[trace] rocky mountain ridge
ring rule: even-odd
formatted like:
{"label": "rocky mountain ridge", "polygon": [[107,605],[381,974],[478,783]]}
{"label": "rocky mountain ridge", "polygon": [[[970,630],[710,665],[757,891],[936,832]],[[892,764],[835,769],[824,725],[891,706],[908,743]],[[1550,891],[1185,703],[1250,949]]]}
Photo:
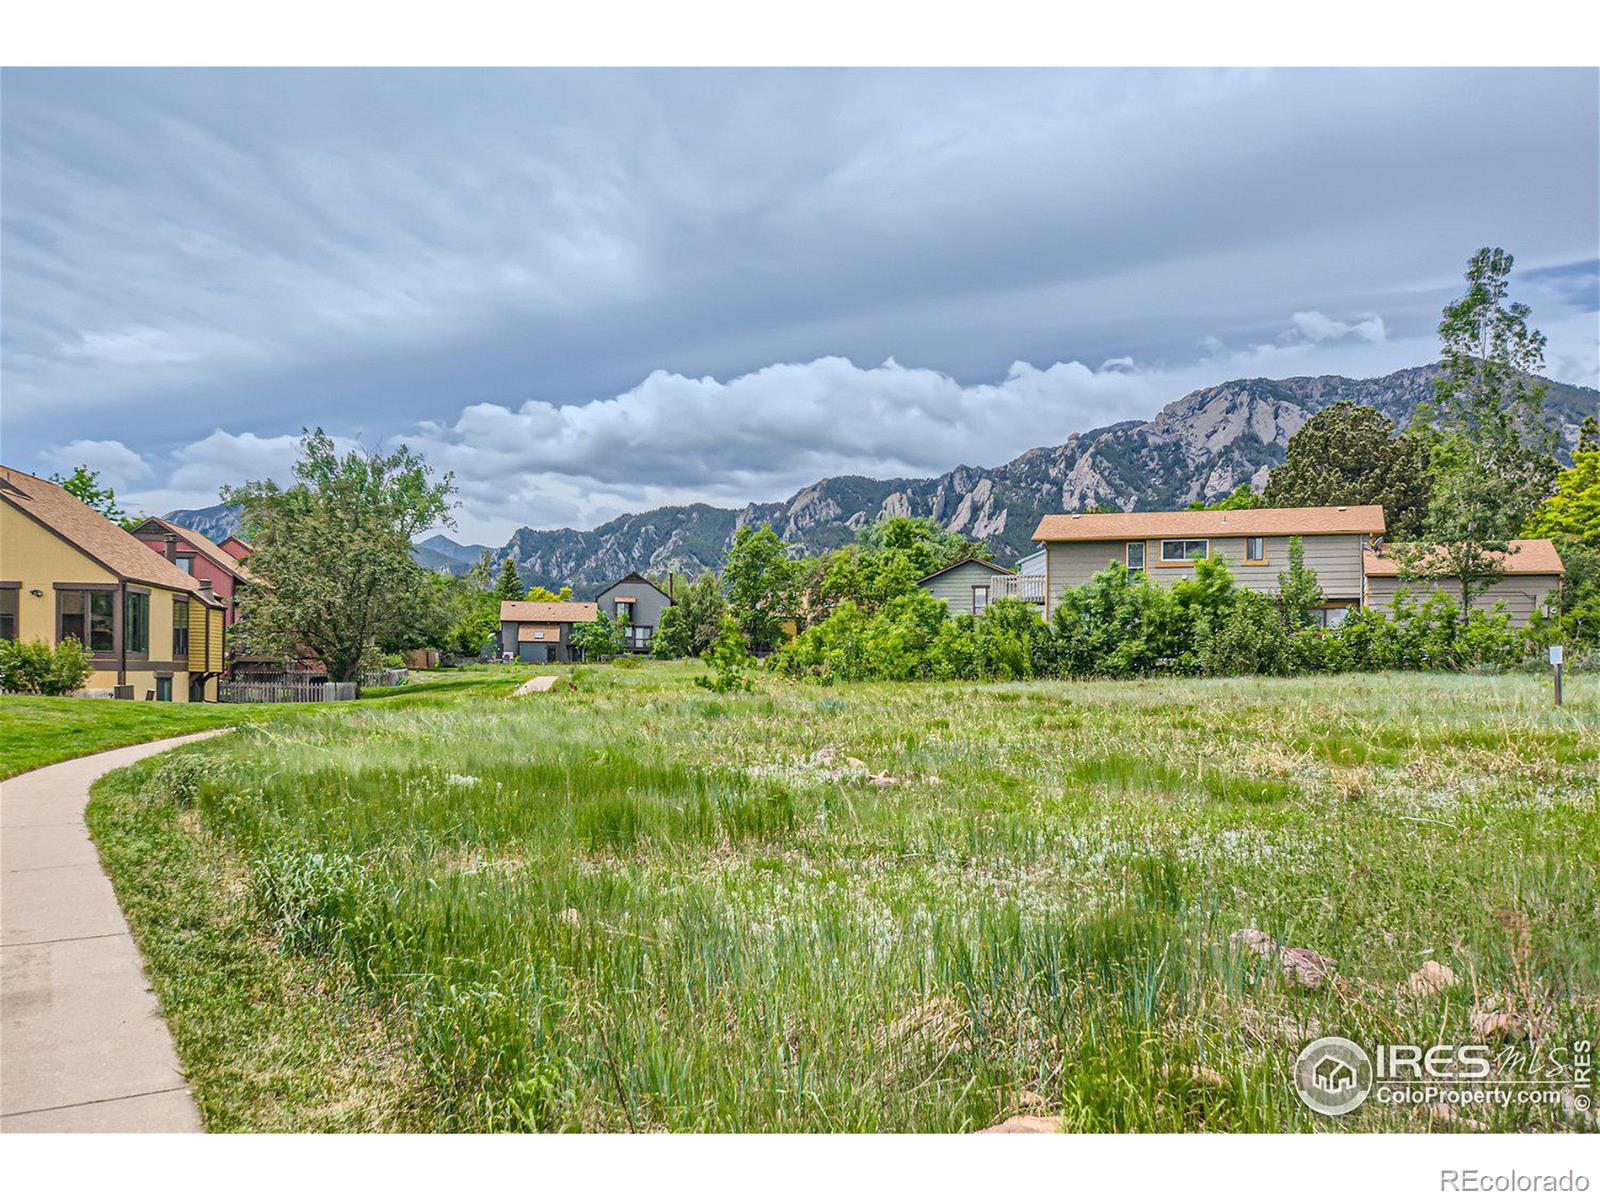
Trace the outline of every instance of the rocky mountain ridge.
{"label": "rocky mountain ridge", "polygon": [[[1316,411],[1341,399],[1371,405],[1403,425],[1432,390],[1437,364],[1361,381],[1338,376],[1235,380],[1190,392],[1146,421],[1126,421],[1069,436],[1061,445],[1031,449],[997,468],[959,466],[934,478],[877,480],[854,475],[825,478],[782,501],[726,509],[700,503],[623,515],[590,530],[520,528],[495,554],[496,561],[511,556],[528,585],[571,583],[579,594],[591,594],[631,570],[697,574],[719,566],[729,541],[740,526],[769,523],[785,540],[811,554],[851,542],[859,528],[884,515],[929,516],[953,530],[986,542],[1006,562],[1032,553],[1031,535],[1041,515],[1107,504],[1123,510],[1162,510],[1222,497],[1244,481],[1262,487],[1269,469],[1282,462],[1288,440]],[[1568,449],[1576,442],[1578,425],[1600,402],[1596,390],[1551,382],[1545,403],[1546,417]],[[419,559],[444,570],[465,571],[483,548],[461,547],[441,534],[419,546]],[[230,515],[215,508],[168,515],[213,537],[223,532]]]}

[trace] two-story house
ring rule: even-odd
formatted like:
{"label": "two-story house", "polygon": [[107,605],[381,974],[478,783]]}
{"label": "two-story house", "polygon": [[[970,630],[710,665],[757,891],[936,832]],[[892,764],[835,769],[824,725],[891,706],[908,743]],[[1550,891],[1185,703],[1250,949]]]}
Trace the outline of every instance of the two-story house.
{"label": "two-story house", "polygon": [[573,662],[575,654],[571,641],[572,627],[576,624],[595,621],[598,610],[595,602],[557,601],[508,601],[502,601],[500,646],[503,656],[525,663]]}
{"label": "two-story house", "polygon": [[597,607],[624,628],[629,653],[648,653],[661,616],[674,602],[670,596],[637,572],[631,572],[599,592],[596,602]]}
{"label": "two-story house", "polygon": [[217,679],[223,669],[224,609],[206,581],[193,577],[52,482],[0,466],[0,637],[56,645],[72,637],[90,652],[93,670],[84,688],[125,698],[182,701],[217,699]]}
{"label": "two-story house", "polygon": [[[226,623],[231,626],[237,618],[236,596],[249,581],[249,571],[238,556],[198,532],[172,523],[162,518],[149,517],[131,530],[133,535],[187,574],[211,584],[213,593],[224,606]],[[231,537],[228,542],[248,551],[248,544]]]}
{"label": "two-story house", "polygon": [[[1385,518],[1381,506],[1351,506],[1046,515],[1032,538],[1043,546],[1045,615],[1051,615],[1063,589],[1080,586],[1112,562],[1161,583],[1192,576],[1195,562],[1215,554],[1225,560],[1237,585],[1266,593],[1278,592],[1277,574],[1287,569],[1290,538],[1300,538],[1306,565],[1314,571],[1325,598],[1319,614],[1322,625],[1335,627],[1353,607],[1391,607],[1402,588],[1420,599],[1435,589],[1452,595],[1453,585],[1445,581],[1407,582],[1395,547],[1384,545]],[[1487,611],[1502,603],[1516,626],[1525,626],[1533,613],[1544,608],[1565,570],[1553,544],[1544,538],[1514,541],[1501,563],[1504,574],[1474,599],[1474,607]]]}
{"label": "two-story house", "polygon": [[1351,608],[1362,606],[1365,594],[1364,555],[1385,532],[1383,508],[1371,505],[1164,512],[1054,514],[1043,517],[1033,537],[1045,550],[1045,616],[1050,617],[1063,589],[1082,585],[1112,562],[1165,584],[1194,574],[1194,563],[1215,553],[1226,562],[1237,584],[1260,592],[1277,592],[1277,574],[1287,569],[1290,538],[1300,537],[1306,565],[1315,571],[1326,600],[1320,616],[1324,625],[1337,625]]}

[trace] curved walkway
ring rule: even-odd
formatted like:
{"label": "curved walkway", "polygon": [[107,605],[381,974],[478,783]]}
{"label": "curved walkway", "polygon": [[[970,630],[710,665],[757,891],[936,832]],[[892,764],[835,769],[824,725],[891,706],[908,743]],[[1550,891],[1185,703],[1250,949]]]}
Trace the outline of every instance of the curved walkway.
{"label": "curved walkway", "polygon": [[140,956],[83,820],[90,785],[103,774],[178,745],[227,731],[214,730],[109,751],[34,770],[0,783],[0,1132],[200,1132],[200,1120]]}

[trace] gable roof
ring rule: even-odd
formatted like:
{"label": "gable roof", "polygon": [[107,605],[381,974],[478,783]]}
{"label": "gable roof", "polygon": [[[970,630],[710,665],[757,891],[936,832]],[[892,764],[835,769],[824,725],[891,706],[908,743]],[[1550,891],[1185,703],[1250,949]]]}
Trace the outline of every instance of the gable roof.
{"label": "gable roof", "polygon": [[1043,517],[1032,538],[1037,542],[1111,540],[1128,538],[1351,534],[1382,534],[1386,528],[1382,507],[1375,504],[1342,506],[1155,512],[1052,514]]}
{"label": "gable roof", "polygon": [[123,580],[189,593],[205,602],[221,607],[220,600],[203,596],[196,581],[131,534],[78,500],[58,484],[0,465],[0,493],[7,502]]}
{"label": "gable roof", "polygon": [[197,551],[237,578],[246,580],[250,578],[248,569],[243,563],[198,532],[157,517],[148,517],[136,527],[136,531],[151,527],[170,532],[194,546]]}
{"label": "gable roof", "polygon": [[607,593],[624,584],[641,584],[653,590],[664,599],[670,603],[674,602],[670,595],[652,583],[646,578],[636,571],[632,571],[600,590],[597,598],[604,597]]}
{"label": "gable roof", "polygon": [[930,574],[917,581],[919,585],[928,582],[956,569],[969,565],[976,565],[987,569],[996,574],[1005,575],[1015,575],[1015,571],[992,561],[972,557],[968,557]]}
{"label": "gable roof", "polygon": [[[1515,539],[1508,542],[1512,552],[1493,556],[1500,560],[1504,573],[1508,575],[1564,575],[1564,565],[1553,542],[1548,539]],[[1364,571],[1368,577],[1400,577],[1402,564],[1389,553],[1400,543],[1390,543],[1378,551],[1367,551],[1364,555]]]}
{"label": "gable roof", "polygon": [[590,622],[597,619],[598,611],[596,602],[556,601],[508,601],[501,601],[500,621],[566,623],[577,623]]}

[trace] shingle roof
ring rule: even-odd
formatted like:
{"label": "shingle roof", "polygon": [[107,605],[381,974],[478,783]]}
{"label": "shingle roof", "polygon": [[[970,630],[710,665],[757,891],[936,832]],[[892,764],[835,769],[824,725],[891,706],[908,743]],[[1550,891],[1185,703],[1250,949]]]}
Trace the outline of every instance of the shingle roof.
{"label": "shingle roof", "polygon": [[502,601],[500,617],[502,621],[533,622],[562,622],[581,623],[597,620],[598,611],[596,602],[557,601],[553,602],[535,601],[508,601]]}
{"label": "shingle roof", "polygon": [[218,565],[229,571],[237,578],[249,580],[249,570],[243,563],[217,545],[204,535],[161,518],[151,517],[142,522],[139,528],[154,526],[170,531],[188,542]]}
{"label": "shingle roof", "polygon": [[[188,593],[205,600],[196,581],[137,538],[86,505],[58,485],[20,471],[0,466],[0,481],[6,486],[0,492],[9,502],[122,579]],[[220,606],[219,600],[206,601]]]}
{"label": "shingle roof", "polygon": [[[1507,543],[1512,549],[1511,553],[1501,556],[1504,572],[1509,575],[1564,575],[1564,565],[1552,541],[1548,539],[1515,539]],[[1391,553],[1399,543],[1389,543],[1380,552],[1367,551],[1364,555],[1365,575],[1380,577],[1398,577],[1401,573],[1401,564]]]}
{"label": "shingle roof", "polygon": [[928,582],[948,572],[967,565],[977,565],[990,570],[996,574],[1013,575],[1017,572],[990,560],[981,559],[974,557],[968,557],[930,574],[917,581],[919,584]]}
{"label": "shingle roof", "polygon": [[1032,537],[1034,541],[1083,541],[1165,537],[1200,537],[1382,533],[1386,527],[1382,507],[1374,505],[1161,512],[1054,514],[1044,516]]}

